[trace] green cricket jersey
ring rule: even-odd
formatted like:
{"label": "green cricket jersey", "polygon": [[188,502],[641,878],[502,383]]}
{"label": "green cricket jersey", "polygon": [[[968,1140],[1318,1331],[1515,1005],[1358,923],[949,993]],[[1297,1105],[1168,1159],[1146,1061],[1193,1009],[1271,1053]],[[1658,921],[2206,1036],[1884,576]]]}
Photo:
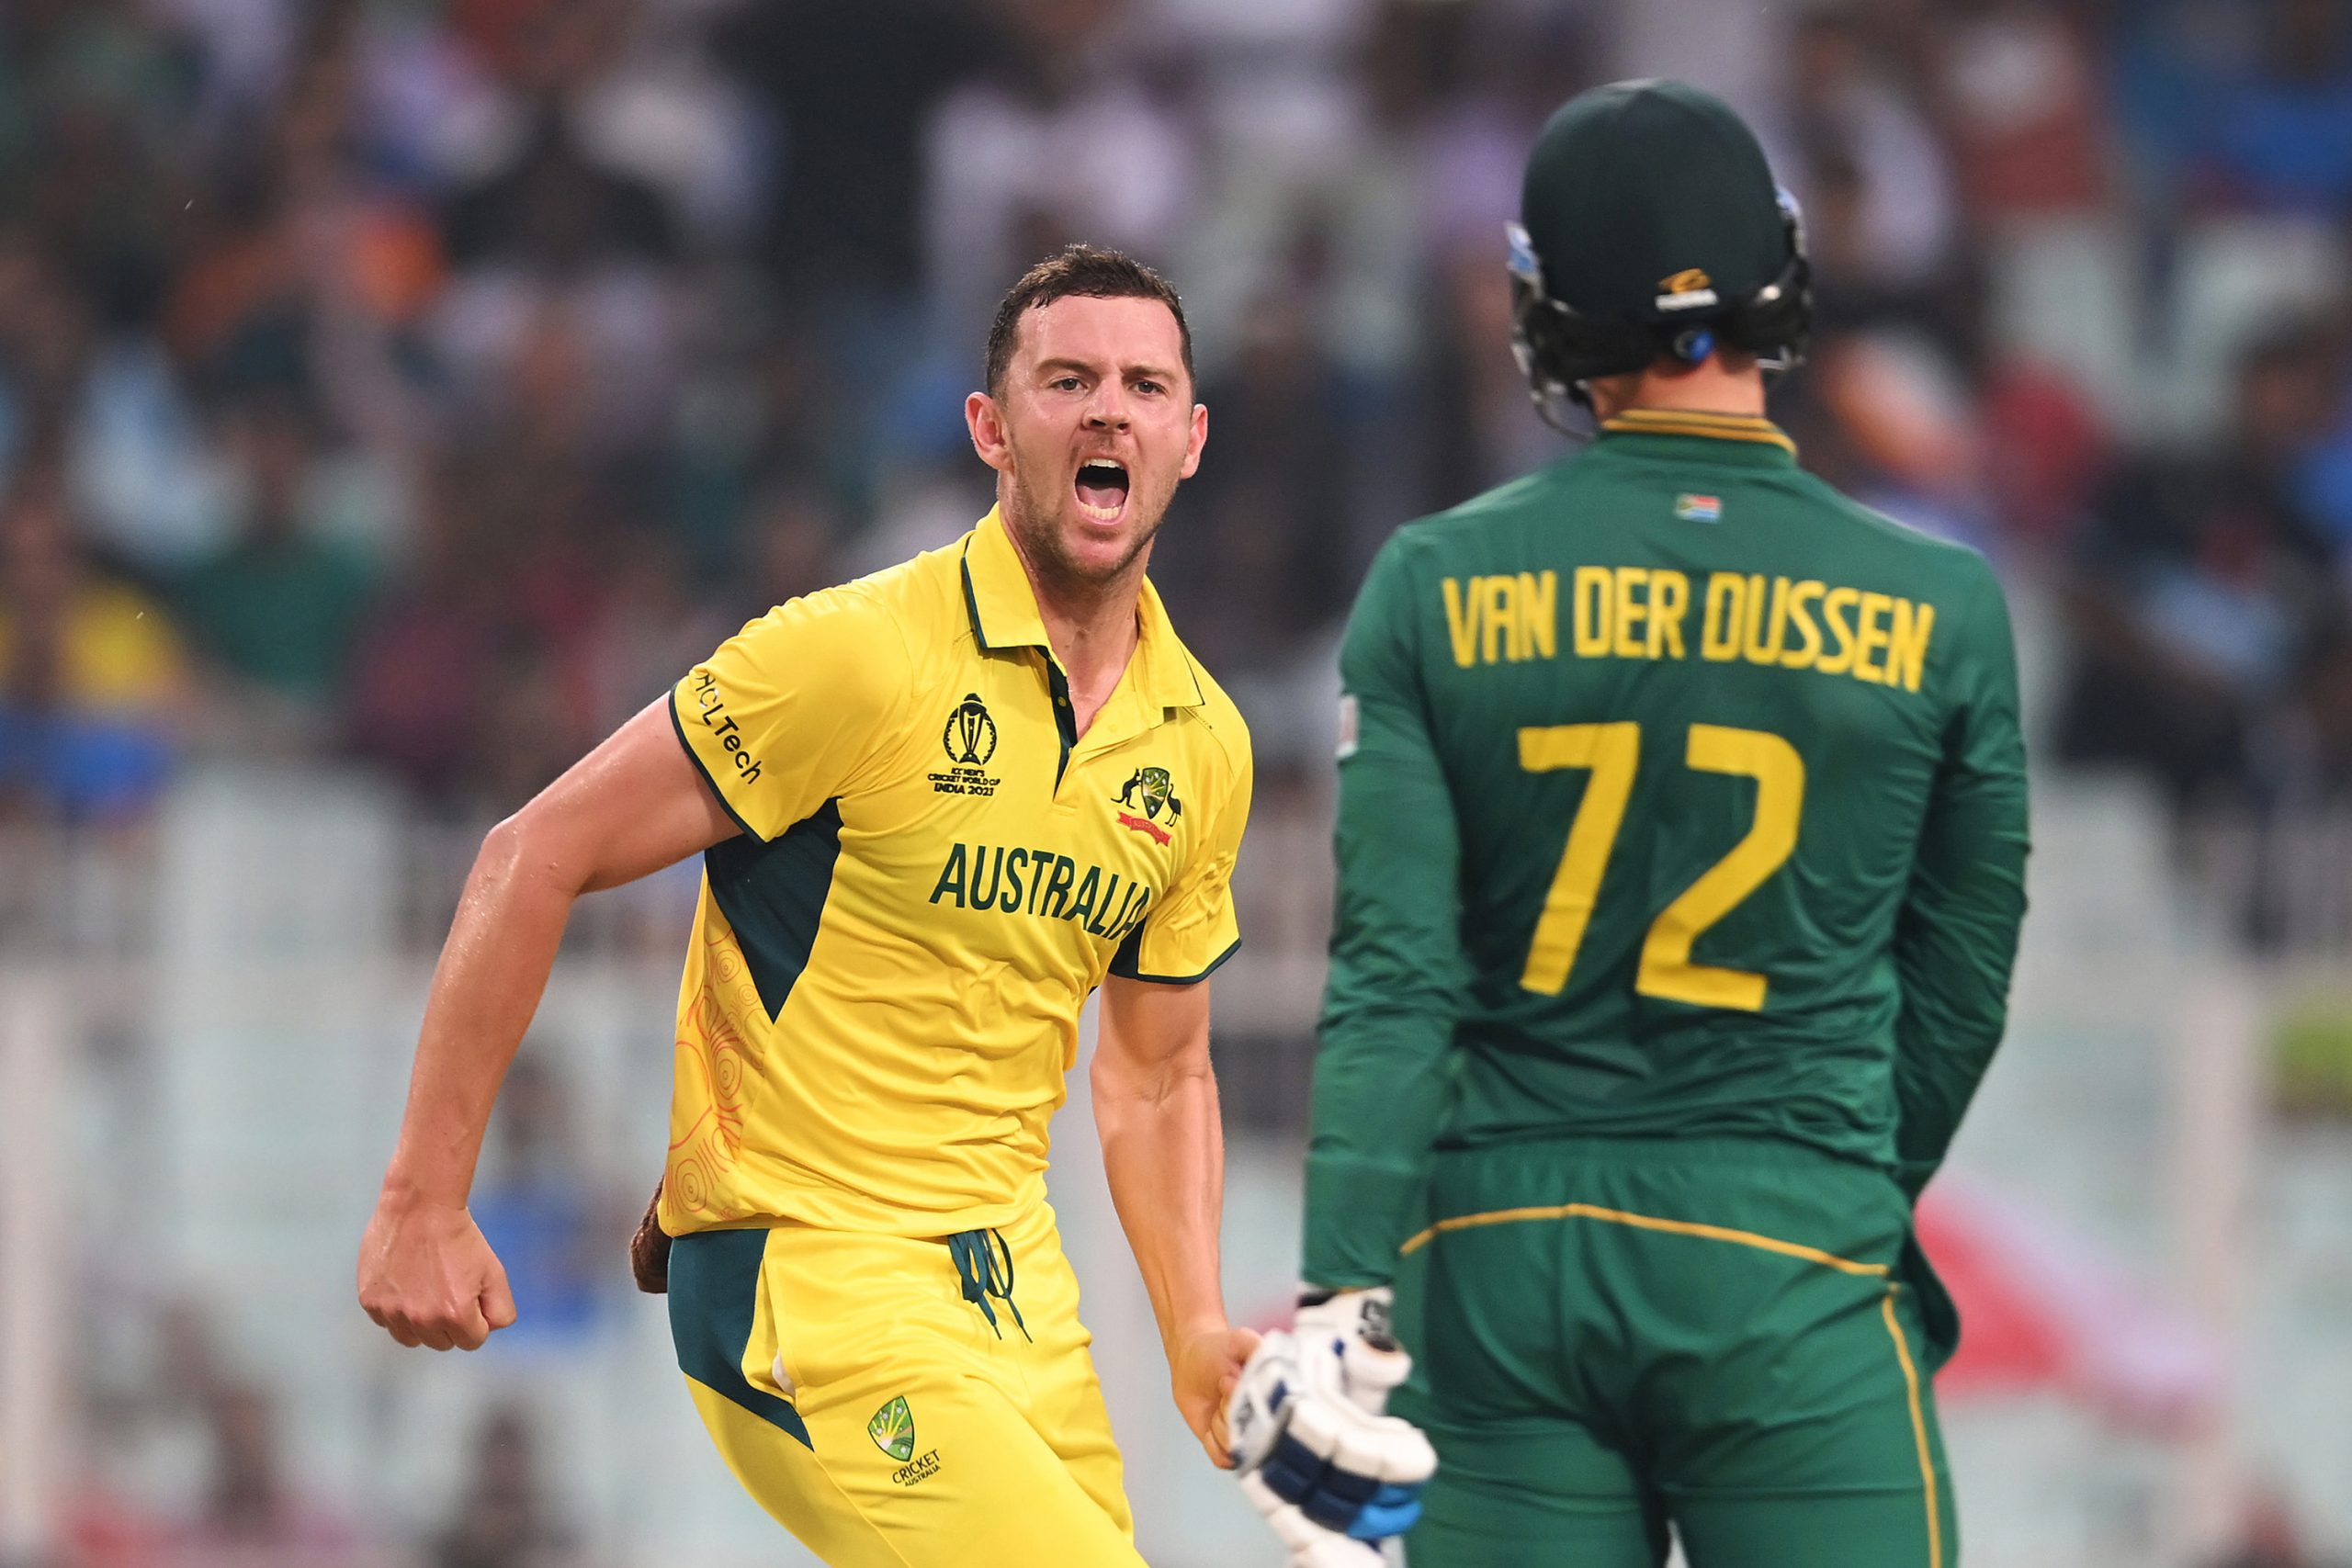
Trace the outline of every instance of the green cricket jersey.
{"label": "green cricket jersey", "polygon": [[1336,921],[1316,1078],[1303,1277],[1328,1287],[1384,1282],[1419,1214],[1432,1150],[1514,1141],[1687,1136],[1786,1139],[1885,1169],[1915,1193],[1939,1162],[2000,1036],[2024,898],[2027,803],[2011,633],[2001,592],[1982,557],[1883,519],[1798,468],[1788,439],[1764,419],[1637,409],[1611,421],[1591,447],[1396,535],[1372,567],[1343,647]]}

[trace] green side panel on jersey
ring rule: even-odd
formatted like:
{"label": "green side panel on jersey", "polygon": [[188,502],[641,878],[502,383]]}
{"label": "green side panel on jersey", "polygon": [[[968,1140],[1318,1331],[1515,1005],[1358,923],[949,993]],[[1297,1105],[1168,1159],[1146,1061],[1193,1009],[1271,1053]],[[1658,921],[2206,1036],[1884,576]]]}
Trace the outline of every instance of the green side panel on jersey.
{"label": "green side panel on jersey", "polygon": [[667,1303],[679,1365],[683,1372],[807,1446],[814,1447],[805,1424],[792,1403],[752,1386],[742,1373],[741,1363],[752,1331],[762,1263],[770,1232],[763,1228],[701,1232],[674,1239],[672,1250]]}
{"label": "green side panel on jersey", "polygon": [[778,1017],[809,959],[830,893],[839,855],[842,821],[839,801],[835,798],[767,843],[748,833],[712,845],[704,855],[711,896],[733,931],[771,1021]]}

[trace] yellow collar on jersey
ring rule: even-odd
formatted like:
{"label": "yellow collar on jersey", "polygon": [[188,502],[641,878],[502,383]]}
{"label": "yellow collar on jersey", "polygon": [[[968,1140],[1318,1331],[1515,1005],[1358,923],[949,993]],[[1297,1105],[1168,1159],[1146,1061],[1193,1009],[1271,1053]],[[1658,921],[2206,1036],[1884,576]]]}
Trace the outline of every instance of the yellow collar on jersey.
{"label": "yellow collar on jersey", "polygon": [[[984,653],[1035,646],[1051,654],[1050,643],[1026,570],[1008,536],[998,508],[993,508],[978,525],[963,555],[962,578],[966,604],[976,642]],[[1137,692],[1148,705],[1159,707],[1197,707],[1207,702],[1189,656],[1178,638],[1154,586],[1145,579],[1138,604],[1138,641],[1129,668]]]}
{"label": "yellow collar on jersey", "polygon": [[1794,457],[1796,446],[1775,423],[1766,418],[1688,410],[1633,407],[1601,422],[1600,429],[1605,433],[1690,435],[1777,446]]}

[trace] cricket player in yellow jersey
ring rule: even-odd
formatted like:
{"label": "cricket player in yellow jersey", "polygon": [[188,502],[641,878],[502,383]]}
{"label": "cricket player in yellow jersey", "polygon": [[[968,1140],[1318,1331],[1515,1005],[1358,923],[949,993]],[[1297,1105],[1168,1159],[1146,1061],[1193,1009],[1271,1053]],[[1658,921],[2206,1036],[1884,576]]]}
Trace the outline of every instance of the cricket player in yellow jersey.
{"label": "cricket player in yellow jersey", "polygon": [[1222,1143],[1207,1047],[1208,976],[1238,944],[1227,886],[1251,795],[1250,743],[1238,711],[1179,642],[1145,573],[1155,531],[1206,439],[1180,303],[1159,276],[1117,253],[1075,246],[1032,269],[1003,301],[989,340],[986,387],[966,407],[975,448],[997,474],[997,507],[958,542],[869,578],[792,602],[756,620],[487,838],[432,983],[404,1122],[358,1267],[361,1304],[402,1344],[473,1348],[514,1315],[503,1275],[464,1206],[495,1090],[544,987],[571,900],[702,852],[707,872],[680,991],[671,1146],[659,1211],[677,1352],[696,1406],[733,1472],[768,1510],[828,1562],[855,1565],[1137,1564],[1118,1460],[1042,1179],[1086,996],[1103,992],[1091,1089],[1112,1193],[1154,1305],[1180,1410],[1216,1462],[1225,1463],[1221,1405],[1256,1337],[1227,1324],[1217,1282]]}

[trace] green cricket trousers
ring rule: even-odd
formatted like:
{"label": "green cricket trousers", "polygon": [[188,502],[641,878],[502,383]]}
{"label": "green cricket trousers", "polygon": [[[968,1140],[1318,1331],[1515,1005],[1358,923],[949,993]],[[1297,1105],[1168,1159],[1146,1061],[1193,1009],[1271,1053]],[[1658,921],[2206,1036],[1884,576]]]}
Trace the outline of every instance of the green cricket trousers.
{"label": "green cricket trousers", "polygon": [[1669,1522],[1693,1568],[1955,1568],[1959,1542],[1929,1377],[1957,1344],[1957,1316],[1913,1240],[1908,1202],[1889,1176],[1788,1142],[1685,1139],[1523,1143],[1440,1154],[1430,1190],[1431,1224],[1409,1243],[1398,1282],[1398,1325],[1419,1366],[1393,1408],[1425,1427],[1441,1458],[1421,1523],[1406,1540],[1410,1568],[1656,1568],[1667,1560]]}

